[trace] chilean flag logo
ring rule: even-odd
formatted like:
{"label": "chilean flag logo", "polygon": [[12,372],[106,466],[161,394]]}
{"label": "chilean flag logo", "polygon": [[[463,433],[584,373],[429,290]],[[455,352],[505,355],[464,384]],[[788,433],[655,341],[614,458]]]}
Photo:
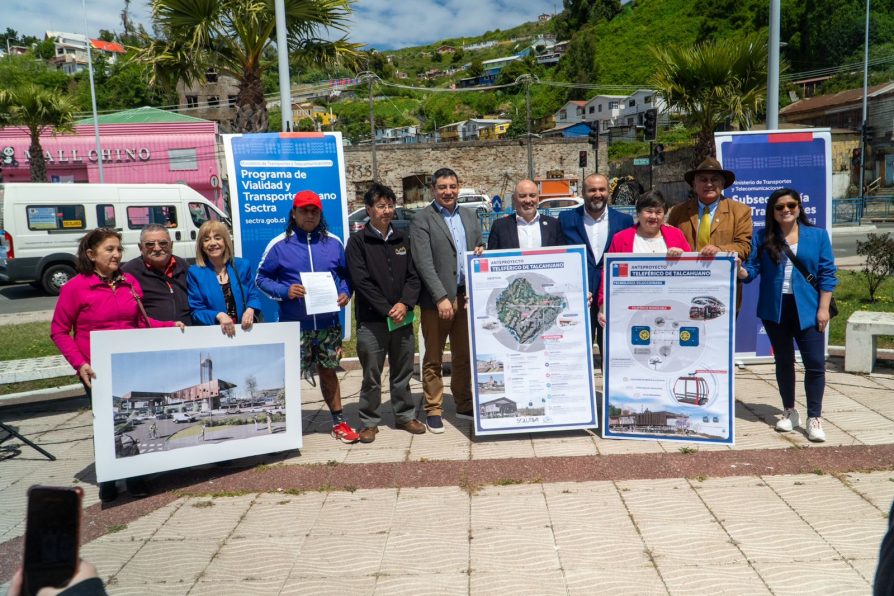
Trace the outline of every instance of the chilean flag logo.
{"label": "chilean flag logo", "polygon": [[612,266],[612,273],[613,277],[627,277],[628,275],[629,264],[625,263],[614,263]]}
{"label": "chilean flag logo", "polygon": [[489,265],[487,259],[478,259],[474,261],[474,271],[478,273],[485,273],[489,272]]}

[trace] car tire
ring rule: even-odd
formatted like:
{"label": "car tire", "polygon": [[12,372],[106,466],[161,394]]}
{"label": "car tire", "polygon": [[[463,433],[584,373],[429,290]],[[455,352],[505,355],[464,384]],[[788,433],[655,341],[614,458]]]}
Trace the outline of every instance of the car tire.
{"label": "car tire", "polygon": [[40,284],[44,291],[49,295],[56,296],[60,293],[62,286],[70,280],[76,275],[76,271],[72,266],[65,264],[56,264],[45,269],[41,275]]}

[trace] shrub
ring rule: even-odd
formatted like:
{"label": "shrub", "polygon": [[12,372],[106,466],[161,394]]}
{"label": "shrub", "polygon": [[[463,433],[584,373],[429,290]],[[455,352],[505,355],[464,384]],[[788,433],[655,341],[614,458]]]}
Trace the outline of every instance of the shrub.
{"label": "shrub", "polygon": [[856,254],[866,257],[866,262],[861,271],[866,276],[870,302],[875,302],[875,294],[881,284],[894,270],[894,239],[890,238],[890,233],[883,234],[867,234],[867,241],[856,241]]}

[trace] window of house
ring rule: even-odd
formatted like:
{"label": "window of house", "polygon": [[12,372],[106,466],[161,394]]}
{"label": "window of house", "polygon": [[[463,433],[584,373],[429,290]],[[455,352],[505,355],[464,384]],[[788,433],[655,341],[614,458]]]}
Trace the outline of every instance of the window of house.
{"label": "window of house", "polygon": [[653,96],[651,95],[644,97],[644,103],[647,104],[651,104],[653,101]]}
{"label": "window of house", "polygon": [[197,152],[195,148],[190,148],[186,149],[167,149],[169,165],[169,171],[194,171],[198,169],[197,156]]}
{"label": "window of house", "polygon": [[128,228],[132,230],[138,230],[150,224],[160,224],[167,228],[177,228],[177,221],[176,207],[172,205],[167,206],[127,206],[127,212]]}
{"label": "window of house", "polygon": [[236,105],[238,96],[236,95],[228,95],[227,105],[230,107],[235,107]]}
{"label": "window of house", "polygon": [[207,71],[206,74],[206,79],[207,83],[217,83],[218,81],[218,73],[214,71]]}
{"label": "window of house", "polygon": [[220,97],[211,95],[207,97],[207,102],[209,107],[218,107],[219,105],[219,98]]}
{"label": "window of house", "polygon": [[196,108],[198,105],[198,99],[196,95],[186,95],[185,97],[187,108]]}
{"label": "window of house", "polygon": [[617,101],[612,101],[610,102],[609,103],[609,109],[618,109],[619,107],[619,102]]}
{"label": "window of house", "polygon": [[635,99],[630,99],[628,105],[628,107],[635,107],[636,103]]}
{"label": "window of house", "polygon": [[598,112],[602,113],[602,109],[603,105],[602,104],[598,104]]}
{"label": "window of house", "polygon": [[116,228],[116,220],[114,206],[110,204],[101,204],[96,206],[97,223],[97,227]]}
{"label": "window of house", "polygon": [[26,207],[27,223],[29,230],[81,230],[86,228],[85,209],[82,205],[35,205]]}
{"label": "window of house", "polygon": [[595,110],[595,106],[589,106],[589,110],[588,110],[590,114],[593,114]]}
{"label": "window of house", "polygon": [[628,117],[627,120],[627,125],[629,126],[633,126],[634,124],[634,118],[632,117]]}

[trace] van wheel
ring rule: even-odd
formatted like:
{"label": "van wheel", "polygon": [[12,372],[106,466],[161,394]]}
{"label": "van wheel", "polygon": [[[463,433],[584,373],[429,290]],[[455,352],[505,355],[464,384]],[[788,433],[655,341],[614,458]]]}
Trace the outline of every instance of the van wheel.
{"label": "van wheel", "polygon": [[44,291],[49,294],[54,296],[59,294],[62,286],[76,275],[75,270],[69,265],[61,264],[51,266],[44,270],[40,283]]}

